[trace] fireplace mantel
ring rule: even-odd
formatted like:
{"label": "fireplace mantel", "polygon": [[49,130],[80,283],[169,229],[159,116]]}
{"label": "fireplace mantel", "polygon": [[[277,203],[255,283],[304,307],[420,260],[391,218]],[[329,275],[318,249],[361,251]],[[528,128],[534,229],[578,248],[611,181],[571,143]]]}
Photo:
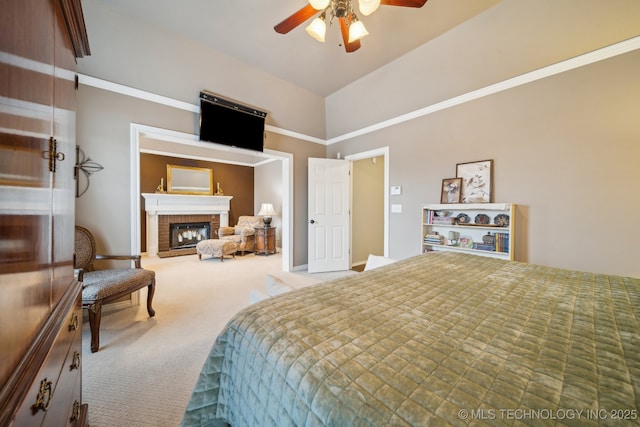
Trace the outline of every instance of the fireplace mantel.
{"label": "fireplace mantel", "polygon": [[145,201],[147,240],[147,254],[151,256],[157,255],[158,251],[158,215],[183,215],[216,214],[220,215],[220,226],[228,226],[229,222],[229,218],[230,202],[233,196],[212,196],[190,195],[159,193],[141,193]]}

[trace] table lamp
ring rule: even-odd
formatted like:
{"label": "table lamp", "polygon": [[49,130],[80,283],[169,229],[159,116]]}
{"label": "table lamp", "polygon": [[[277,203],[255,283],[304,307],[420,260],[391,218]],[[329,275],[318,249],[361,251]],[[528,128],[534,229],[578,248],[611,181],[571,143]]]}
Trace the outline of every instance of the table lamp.
{"label": "table lamp", "polygon": [[258,216],[262,216],[265,224],[265,227],[270,227],[270,224],[272,220],[272,216],[276,215],[276,213],[272,204],[270,203],[262,203]]}

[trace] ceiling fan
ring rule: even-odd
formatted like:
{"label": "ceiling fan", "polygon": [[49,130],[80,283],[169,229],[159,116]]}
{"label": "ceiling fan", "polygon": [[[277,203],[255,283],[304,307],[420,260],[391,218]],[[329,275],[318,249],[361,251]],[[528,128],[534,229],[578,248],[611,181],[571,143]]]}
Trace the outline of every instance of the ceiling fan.
{"label": "ceiling fan", "polygon": [[[307,33],[320,42],[324,42],[327,16],[330,24],[334,18],[338,18],[346,52],[353,52],[361,47],[360,39],[369,34],[364,25],[357,17],[354,11],[350,0],[308,0],[309,3],[273,27],[279,34],[286,34],[321,11],[320,15],[314,19],[306,29]],[[358,0],[358,6],[361,14],[367,16],[374,12],[381,5],[421,8],[428,0]]]}

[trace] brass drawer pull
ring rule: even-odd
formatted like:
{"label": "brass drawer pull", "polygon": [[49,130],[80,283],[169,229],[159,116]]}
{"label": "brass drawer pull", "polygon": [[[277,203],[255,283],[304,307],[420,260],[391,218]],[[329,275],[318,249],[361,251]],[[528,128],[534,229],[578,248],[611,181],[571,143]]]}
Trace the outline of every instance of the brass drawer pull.
{"label": "brass drawer pull", "polygon": [[80,354],[78,351],[74,351],[73,357],[72,358],[72,362],[70,366],[70,371],[72,371],[75,369],[79,369],[80,367]]}
{"label": "brass drawer pull", "polygon": [[80,418],[80,409],[81,405],[80,404],[76,399],[73,404],[70,420],[68,420],[72,423]]}
{"label": "brass drawer pull", "polygon": [[74,331],[78,329],[78,315],[76,314],[74,314],[68,327],[69,331]]}
{"label": "brass drawer pull", "polygon": [[35,403],[32,407],[32,414],[34,415],[40,410],[46,411],[48,407],[51,400],[53,390],[52,389],[52,382],[47,380],[47,377],[41,381],[39,391]]}

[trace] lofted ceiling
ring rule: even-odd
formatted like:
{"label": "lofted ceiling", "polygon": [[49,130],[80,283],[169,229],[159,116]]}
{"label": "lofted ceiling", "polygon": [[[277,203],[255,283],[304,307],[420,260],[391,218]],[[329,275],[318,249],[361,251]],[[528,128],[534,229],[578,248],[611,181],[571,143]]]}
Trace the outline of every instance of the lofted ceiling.
{"label": "lofted ceiling", "polygon": [[311,19],[285,35],[276,33],[272,27],[307,4],[307,0],[235,0],[231,1],[201,0],[103,0],[123,13],[134,16],[162,29],[201,43],[319,95],[326,96],[392,61],[493,6],[501,0],[430,0],[421,8],[412,8],[381,5],[377,11],[368,16],[358,15],[371,34],[361,40],[361,48],[354,53],[346,53],[341,43],[340,29],[337,20],[327,27],[326,43],[319,43],[304,31]]}
{"label": "lofted ceiling", "polygon": [[[327,28],[327,42],[319,43],[306,33],[305,28],[310,19],[287,34],[277,34],[273,26],[308,4],[306,0],[84,0],[87,7],[93,2],[108,5],[121,14],[132,16],[162,30],[206,46],[323,97],[327,97],[357,80],[446,33],[448,37],[456,34],[453,29],[470,20],[475,22],[465,26],[462,33],[469,37],[478,37],[478,42],[466,44],[463,40],[436,58],[443,62],[429,70],[433,73],[425,77],[436,93],[443,86],[438,84],[447,79],[448,89],[432,97],[445,99],[466,90],[471,90],[558,63],[639,36],[637,23],[640,9],[638,0],[619,0],[608,2],[606,8],[600,0],[576,0],[565,2],[529,0],[430,0],[421,8],[382,6],[370,16],[360,16],[370,34],[362,40],[360,49],[353,53],[346,53],[341,43],[340,29],[337,21]],[[244,153],[232,163],[255,165],[265,160],[265,156]],[[468,29],[481,26],[487,30],[477,34]],[[469,66],[479,66],[473,73],[466,72]],[[480,51],[474,50],[474,46],[488,47]],[[420,98],[417,105],[428,102]],[[194,152],[193,157],[199,157],[202,153]],[[219,152],[223,158],[229,153]],[[488,13],[482,13],[499,4]]]}

